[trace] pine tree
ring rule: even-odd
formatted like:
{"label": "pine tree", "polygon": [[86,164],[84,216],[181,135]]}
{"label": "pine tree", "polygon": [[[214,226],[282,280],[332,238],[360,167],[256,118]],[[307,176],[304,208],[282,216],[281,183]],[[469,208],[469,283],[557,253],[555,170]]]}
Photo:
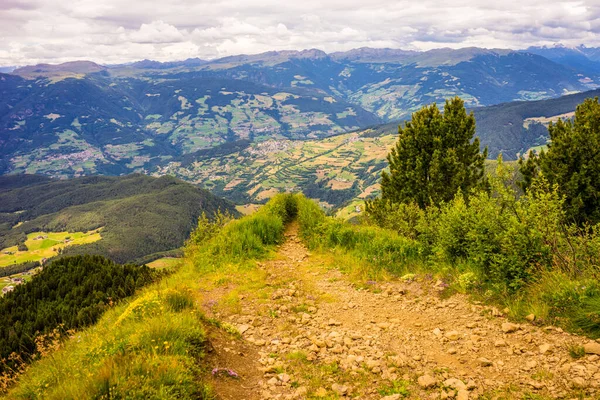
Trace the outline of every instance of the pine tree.
{"label": "pine tree", "polygon": [[594,224],[600,222],[600,105],[597,98],[586,100],[577,107],[573,121],[560,119],[548,127],[550,139],[547,150],[538,156],[530,152],[529,158],[520,160],[520,170],[523,177],[521,184],[522,188],[527,189],[537,174],[542,173],[551,184],[557,184],[561,195],[565,198],[564,206],[567,217],[579,224],[588,222]]}
{"label": "pine tree", "polygon": [[389,172],[382,172],[381,189],[381,198],[367,203],[367,212],[372,213],[389,203],[414,203],[423,208],[449,201],[460,191],[466,195],[474,189],[487,188],[487,182],[484,173],[484,162],[487,155],[487,147],[481,154],[479,139],[475,137],[475,119],[472,113],[467,115],[463,100],[456,97],[446,101],[443,115],[435,103],[414,113],[411,121],[405,123],[404,128],[399,127],[399,137],[395,146],[388,155]]}

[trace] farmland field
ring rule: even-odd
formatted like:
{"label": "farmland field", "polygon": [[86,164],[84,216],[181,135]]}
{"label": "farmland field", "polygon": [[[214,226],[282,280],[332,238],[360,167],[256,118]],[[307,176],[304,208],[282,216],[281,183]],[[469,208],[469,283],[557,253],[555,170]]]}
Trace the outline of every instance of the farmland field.
{"label": "farmland field", "polygon": [[18,264],[33,261],[40,261],[45,258],[49,258],[57,255],[59,250],[69,246],[86,244],[95,242],[102,239],[99,229],[87,232],[36,232],[28,234],[25,243],[28,249],[27,251],[19,251],[17,245],[0,250],[0,267],[4,267],[13,264]]}
{"label": "farmland field", "polygon": [[166,257],[158,259],[146,264],[149,267],[155,269],[163,269],[170,268],[175,266],[181,262],[181,258],[169,257]]}

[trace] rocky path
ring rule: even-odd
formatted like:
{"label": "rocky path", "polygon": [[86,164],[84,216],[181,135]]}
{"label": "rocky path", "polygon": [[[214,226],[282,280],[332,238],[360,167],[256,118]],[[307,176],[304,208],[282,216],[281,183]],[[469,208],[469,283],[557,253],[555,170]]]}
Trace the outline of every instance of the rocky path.
{"label": "rocky path", "polygon": [[[235,285],[216,288],[206,295],[217,302],[230,298],[233,291],[239,300],[239,307],[229,311],[219,310],[214,316],[236,328],[241,334],[239,339],[212,334],[213,351],[212,367],[233,369],[241,378],[234,379],[218,374],[211,378],[219,397],[225,399],[293,399],[316,398],[397,399],[405,398],[424,399],[489,399],[600,398],[600,344],[564,332],[559,328],[510,323],[500,310],[470,302],[462,295],[443,298],[440,287],[432,280],[372,282],[356,286],[331,263],[335,258],[310,254],[298,238],[296,225],[292,224],[286,233],[287,241],[280,247],[277,258],[260,264],[265,286],[261,291],[244,291]],[[587,354],[575,354],[585,346]],[[209,316],[216,309],[207,306]]]}

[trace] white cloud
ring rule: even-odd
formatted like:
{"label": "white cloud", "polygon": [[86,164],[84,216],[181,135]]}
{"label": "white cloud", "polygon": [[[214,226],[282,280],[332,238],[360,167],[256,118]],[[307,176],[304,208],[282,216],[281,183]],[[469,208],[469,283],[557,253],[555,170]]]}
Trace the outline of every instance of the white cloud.
{"label": "white cloud", "polygon": [[184,34],[174,26],[166,23],[161,20],[153,21],[149,24],[142,24],[139,30],[130,33],[124,37],[125,41],[129,41],[135,43],[171,43],[184,41]]}
{"label": "white cloud", "polygon": [[149,58],[163,61],[192,57],[211,58],[242,53],[248,54],[271,50],[317,48],[327,51],[340,51],[362,46],[427,49],[445,46],[457,48],[467,46],[524,48],[529,46],[554,44],[600,46],[600,6],[597,0],[564,1],[530,0],[480,0],[448,0],[443,3],[437,0],[304,0],[300,2],[282,2],[278,0],[180,0],[168,2],[150,2],[142,0],[0,0],[0,65],[20,65],[41,62],[61,62],[74,59],[89,59],[102,63],[117,63]]}

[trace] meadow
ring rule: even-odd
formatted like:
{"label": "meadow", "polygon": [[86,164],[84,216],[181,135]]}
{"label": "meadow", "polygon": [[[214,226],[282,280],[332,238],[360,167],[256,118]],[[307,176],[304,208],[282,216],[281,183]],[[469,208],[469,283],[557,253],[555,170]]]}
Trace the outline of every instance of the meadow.
{"label": "meadow", "polygon": [[27,238],[24,243],[28,250],[19,250],[19,246],[13,246],[0,250],[0,268],[9,265],[40,261],[51,258],[61,253],[63,249],[67,247],[92,243],[96,242],[102,239],[101,233],[102,227],[94,230],[86,232],[34,232],[27,234]]}

